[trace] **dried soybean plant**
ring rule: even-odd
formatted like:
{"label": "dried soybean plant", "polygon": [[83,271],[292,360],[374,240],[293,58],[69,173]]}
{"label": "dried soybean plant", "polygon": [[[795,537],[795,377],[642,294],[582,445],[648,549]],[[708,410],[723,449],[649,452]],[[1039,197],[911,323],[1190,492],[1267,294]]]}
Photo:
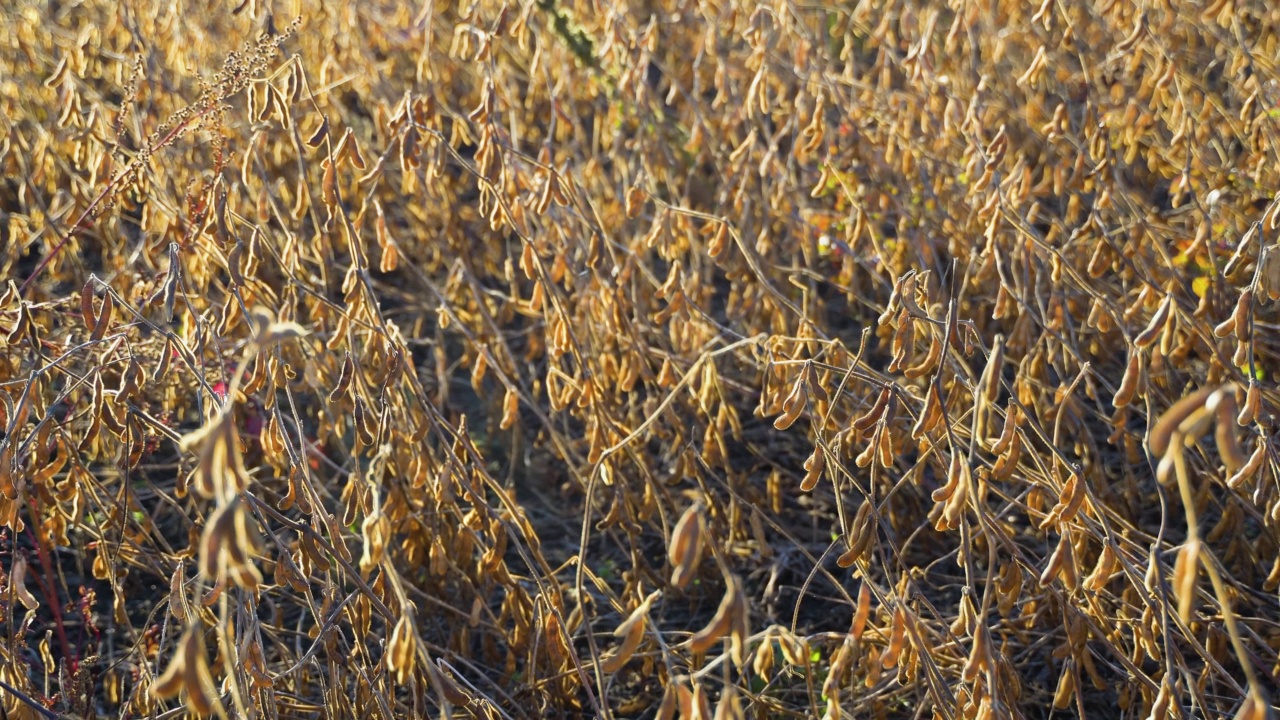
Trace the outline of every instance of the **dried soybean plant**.
{"label": "dried soybean plant", "polygon": [[1280,642],[1274,309],[1280,296],[1279,13],[1262,1],[1054,3],[878,0],[847,4],[667,2],[226,2],[194,17],[161,2],[59,6],[21,0],[0,26],[0,279],[0,591],[2,708],[15,716],[158,716],[793,717],[1274,717]]}

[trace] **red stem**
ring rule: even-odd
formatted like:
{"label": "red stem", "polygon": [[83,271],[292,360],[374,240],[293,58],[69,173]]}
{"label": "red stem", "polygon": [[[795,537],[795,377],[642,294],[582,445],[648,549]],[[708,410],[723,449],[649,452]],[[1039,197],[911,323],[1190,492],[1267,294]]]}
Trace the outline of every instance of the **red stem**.
{"label": "red stem", "polygon": [[[44,577],[37,577],[36,580],[53,614],[56,632],[64,657],[68,659],[70,669],[73,673],[78,667],[79,660],[67,640],[60,602],[52,582],[53,568],[41,538],[28,527],[27,532],[32,536]],[[20,294],[24,294],[28,287],[60,252],[78,231],[87,226],[87,222],[104,199],[114,192],[124,178],[128,176],[127,170],[118,175],[97,195],[72,226],[62,237],[58,243],[41,261],[20,286]],[[217,105],[210,105],[174,127],[154,146],[152,153],[164,148],[183,130],[209,113]],[[30,495],[33,522],[39,516],[38,499]]]}
{"label": "red stem", "polygon": [[[35,545],[43,575],[35,578],[43,595],[53,614],[55,630],[64,656],[68,661],[69,669],[73,674],[78,668],[79,657],[72,651],[66,635],[59,597],[53,584],[54,572],[42,539],[38,533],[34,533],[29,522],[25,529]],[[39,518],[38,507],[38,500],[33,494],[28,497],[32,509],[31,519]]]}

